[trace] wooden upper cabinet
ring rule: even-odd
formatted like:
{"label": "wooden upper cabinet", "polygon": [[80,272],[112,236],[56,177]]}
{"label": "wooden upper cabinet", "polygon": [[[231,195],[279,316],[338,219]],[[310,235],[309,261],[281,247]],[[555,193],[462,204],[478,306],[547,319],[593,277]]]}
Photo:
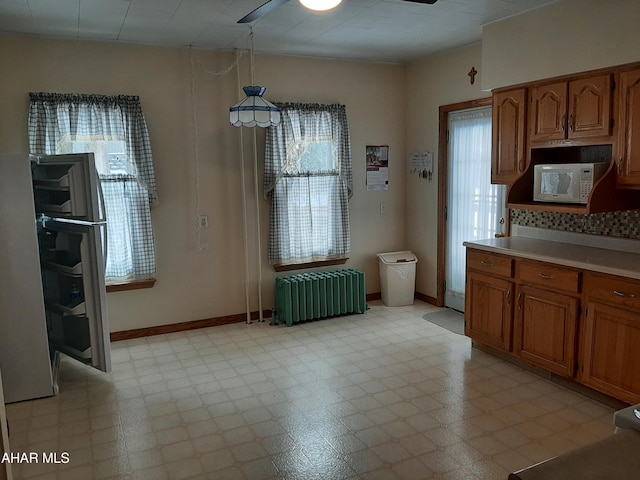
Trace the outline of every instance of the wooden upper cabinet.
{"label": "wooden upper cabinet", "polygon": [[501,184],[511,184],[526,168],[525,144],[526,112],[526,88],[518,88],[512,90],[497,92],[493,94],[492,159],[492,183]]}
{"label": "wooden upper cabinet", "polygon": [[564,81],[555,83],[536,86],[531,88],[531,99],[529,111],[530,137],[530,141],[538,141],[561,140],[566,138],[567,100],[567,82]]}
{"label": "wooden upper cabinet", "polygon": [[640,69],[620,73],[619,133],[619,144],[620,158],[617,159],[618,169],[617,186],[624,188],[640,188]]}
{"label": "wooden upper cabinet", "polygon": [[569,82],[569,99],[568,138],[579,138],[607,136],[611,135],[612,105],[612,85],[611,74],[606,74],[575,80]]}
{"label": "wooden upper cabinet", "polygon": [[532,87],[531,92],[529,112],[530,134],[529,139],[533,142],[548,142],[596,137],[607,137],[611,135],[612,100],[612,77],[610,73],[571,80],[539,85]]}

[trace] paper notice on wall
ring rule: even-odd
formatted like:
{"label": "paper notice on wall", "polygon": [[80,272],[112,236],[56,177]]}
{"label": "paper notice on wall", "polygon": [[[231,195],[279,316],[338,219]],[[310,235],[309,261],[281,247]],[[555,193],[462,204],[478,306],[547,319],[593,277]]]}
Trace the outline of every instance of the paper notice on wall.
{"label": "paper notice on wall", "polygon": [[433,171],[433,159],[434,155],[433,152],[420,152],[412,154],[410,173],[421,173],[425,172],[432,173]]}
{"label": "paper notice on wall", "polygon": [[366,178],[367,190],[371,191],[380,190],[388,190],[388,172],[389,150],[389,146],[366,146],[366,165],[367,173]]}

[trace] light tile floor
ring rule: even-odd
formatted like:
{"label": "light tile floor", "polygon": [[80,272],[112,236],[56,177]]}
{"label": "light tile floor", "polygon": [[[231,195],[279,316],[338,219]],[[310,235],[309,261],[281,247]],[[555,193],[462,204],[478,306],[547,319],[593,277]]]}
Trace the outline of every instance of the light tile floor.
{"label": "light tile floor", "polygon": [[113,343],[113,374],[102,374],[68,359],[63,360],[59,396],[8,405],[13,451],[69,453],[68,464],[25,463],[13,466],[17,479],[216,479],[325,479],[426,479],[505,480],[509,472],[612,435],[614,410],[471,347],[470,340],[427,322],[421,317],[436,307],[420,302],[408,307],[387,307],[377,300],[365,314],[311,322],[288,327],[265,323],[237,324]]}

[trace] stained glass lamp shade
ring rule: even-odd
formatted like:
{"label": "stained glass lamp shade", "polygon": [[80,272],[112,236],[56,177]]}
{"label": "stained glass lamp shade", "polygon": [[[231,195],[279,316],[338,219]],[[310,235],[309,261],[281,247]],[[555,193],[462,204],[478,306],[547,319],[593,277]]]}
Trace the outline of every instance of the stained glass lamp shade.
{"label": "stained glass lamp shade", "polygon": [[232,125],[238,127],[242,126],[249,127],[266,127],[279,124],[281,116],[280,111],[277,107],[263,97],[266,88],[259,86],[246,86],[242,88],[247,97],[230,108],[230,121]]}

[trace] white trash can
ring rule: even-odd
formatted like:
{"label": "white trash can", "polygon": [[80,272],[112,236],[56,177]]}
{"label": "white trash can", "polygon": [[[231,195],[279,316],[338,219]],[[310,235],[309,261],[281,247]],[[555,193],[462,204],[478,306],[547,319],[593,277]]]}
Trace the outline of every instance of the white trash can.
{"label": "white trash can", "polygon": [[399,252],[377,253],[379,260],[379,270],[381,286],[381,291],[383,303],[388,306],[397,306],[410,305],[414,303],[415,285],[415,276],[417,260],[416,256],[410,251],[397,251]]}

